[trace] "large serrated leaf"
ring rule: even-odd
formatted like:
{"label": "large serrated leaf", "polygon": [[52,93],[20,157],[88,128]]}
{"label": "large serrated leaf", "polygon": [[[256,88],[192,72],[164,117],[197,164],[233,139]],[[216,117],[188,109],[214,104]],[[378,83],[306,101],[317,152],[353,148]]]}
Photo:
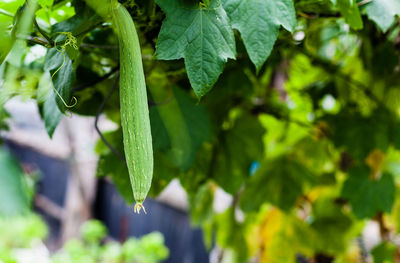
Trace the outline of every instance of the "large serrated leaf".
{"label": "large serrated leaf", "polygon": [[158,37],[156,55],[158,59],[165,60],[171,60],[184,58],[187,72],[190,82],[197,96],[202,97],[209,91],[217,80],[223,69],[223,67],[228,58],[234,59],[236,54],[235,42],[234,35],[229,23],[228,18],[221,4],[216,0],[212,0],[209,7],[200,7],[196,1],[172,0],[157,0],[156,2],[166,14],[166,18],[163,23],[160,33]]}
{"label": "large serrated leaf", "polygon": [[386,32],[389,28],[395,21],[395,16],[400,14],[400,2],[396,0],[373,0],[368,3],[365,8],[365,11],[369,19],[373,20],[382,31]]}
{"label": "large serrated leaf", "polygon": [[344,183],[342,191],[342,196],[349,201],[352,206],[352,209],[355,215],[359,218],[371,218],[380,212],[391,212],[395,197],[395,183],[392,175],[385,172],[379,180],[373,180],[369,178],[369,172],[367,168],[363,167],[356,167],[350,170],[348,179]]}
{"label": "large serrated leaf", "polygon": [[237,118],[232,128],[226,131],[220,136],[219,143],[215,159],[215,165],[213,168],[213,175],[216,182],[228,193],[235,194],[240,188],[247,177],[249,176],[251,167],[253,162],[261,160],[263,151],[262,137],[265,131],[258,119],[250,115],[244,114]]}
{"label": "large serrated leaf", "polygon": [[295,11],[292,0],[223,0],[223,5],[232,23],[232,27],[239,30],[251,60],[259,70],[269,56],[272,50],[278,35],[279,29],[281,25],[292,33],[296,25],[296,20]]}
{"label": "large serrated leaf", "polygon": [[315,179],[311,173],[301,164],[284,156],[277,159],[265,162],[262,164],[256,174],[248,182],[241,197],[241,208],[245,211],[257,211],[263,203],[268,202],[278,207],[283,210],[287,211],[291,209],[299,196],[303,194],[307,186],[311,184]]}
{"label": "large serrated leaf", "polygon": [[346,211],[340,203],[335,200],[336,196],[335,194],[327,192],[319,195],[317,200],[312,205],[312,218],[310,226],[313,231],[315,240],[314,244],[316,251],[323,251],[329,254],[336,254],[346,250],[350,238],[352,238],[351,232],[354,232],[354,225],[353,216],[347,210]]}
{"label": "large serrated leaf", "polygon": [[[336,147],[342,147],[346,152],[350,154],[351,158],[358,162],[362,163],[372,150],[379,149],[382,151],[386,151],[391,144],[396,144],[397,135],[395,135],[397,125],[399,125],[397,120],[393,119],[391,115],[384,109],[375,110],[369,117],[364,117],[359,113],[345,109],[335,115],[326,115],[324,119],[326,120],[329,126],[331,138]],[[375,124],[379,122],[379,126]]]}

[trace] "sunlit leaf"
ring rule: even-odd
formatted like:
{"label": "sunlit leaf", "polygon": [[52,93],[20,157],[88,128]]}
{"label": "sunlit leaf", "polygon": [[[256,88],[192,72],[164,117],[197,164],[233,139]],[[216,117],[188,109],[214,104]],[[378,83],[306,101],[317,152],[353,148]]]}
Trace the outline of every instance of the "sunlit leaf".
{"label": "sunlit leaf", "polygon": [[167,16],[164,22],[158,37],[156,55],[158,59],[165,60],[171,60],[184,58],[187,72],[191,84],[198,97],[204,96],[212,87],[217,80],[223,69],[223,67],[228,58],[234,59],[236,54],[235,43],[234,36],[229,24],[228,18],[221,4],[218,0],[211,0],[210,6],[206,8],[200,7],[198,3],[192,1],[176,0],[157,0],[158,5],[163,9]]}
{"label": "sunlit leaf", "polygon": [[400,2],[396,1],[388,0],[375,0],[366,4],[365,11],[368,17],[375,22],[380,29],[385,33],[389,28],[395,21],[395,15],[400,16]]}
{"label": "sunlit leaf", "polygon": [[292,0],[263,0],[265,1],[249,0],[244,1],[240,0],[223,0],[223,5],[232,23],[232,27],[236,29],[240,32],[250,58],[258,70],[260,69],[270,54],[278,35],[279,29],[281,25],[288,31],[293,32],[296,25],[296,20],[295,11]]}

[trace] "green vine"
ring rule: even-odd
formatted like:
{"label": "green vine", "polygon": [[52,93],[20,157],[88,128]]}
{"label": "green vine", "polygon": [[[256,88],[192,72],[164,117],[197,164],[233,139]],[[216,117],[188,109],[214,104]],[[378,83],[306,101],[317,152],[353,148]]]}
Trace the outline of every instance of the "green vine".
{"label": "green vine", "polygon": [[77,41],[76,37],[73,36],[71,32],[57,32],[58,36],[62,35],[66,36],[66,41],[61,45],[59,49],[57,47],[57,37],[55,41],[54,42],[54,48],[61,53],[63,57],[63,61],[61,65],[51,76],[51,84],[54,91],[57,95],[64,105],[65,107],[70,108],[76,106],[77,102],[77,100],[75,96],[72,97],[73,103],[69,106],[55,87],[54,88],[53,80],[54,76],[62,69],[65,64],[65,54],[64,52],[67,46],[70,46],[76,50],[78,49]]}

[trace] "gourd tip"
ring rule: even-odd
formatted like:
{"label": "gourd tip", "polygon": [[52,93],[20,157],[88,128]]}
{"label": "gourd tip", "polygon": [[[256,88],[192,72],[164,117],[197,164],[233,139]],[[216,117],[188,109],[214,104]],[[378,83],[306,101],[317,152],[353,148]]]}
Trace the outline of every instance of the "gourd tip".
{"label": "gourd tip", "polygon": [[143,209],[144,213],[147,214],[145,208],[142,203],[136,203],[134,207],[134,212],[138,214],[140,214],[140,210]]}

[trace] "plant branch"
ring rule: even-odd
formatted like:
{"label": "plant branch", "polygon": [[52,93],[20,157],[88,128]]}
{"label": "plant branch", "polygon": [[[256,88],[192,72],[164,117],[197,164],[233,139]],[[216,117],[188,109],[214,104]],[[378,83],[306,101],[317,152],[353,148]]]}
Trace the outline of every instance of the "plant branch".
{"label": "plant branch", "polygon": [[[99,26],[104,22],[103,21],[96,23],[96,24],[89,28],[83,31],[78,33],[75,35],[73,35],[77,38],[82,36],[90,32]],[[56,46],[66,44],[64,43],[68,40],[63,40],[55,42],[55,44]]]}
{"label": "plant branch", "polygon": [[118,50],[119,47],[116,45],[99,45],[87,43],[82,43],[79,45],[83,48],[95,48],[109,50]]}
{"label": "plant branch", "polygon": [[62,220],[65,215],[65,210],[57,204],[45,196],[38,193],[35,194],[34,203],[35,205],[49,215],[59,220]]}
{"label": "plant branch", "polygon": [[325,18],[336,18],[341,17],[340,13],[328,14],[321,14],[315,13],[301,12],[302,11],[298,12],[299,15],[307,19]]}
{"label": "plant branch", "polygon": [[33,44],[36,44],[44,46],[44,47],[48,48],[52,47],[48,41],[46,39],[37,37],[28,36],[18,35],[18,39],[26,40],[27,41]]}
{"label": "plant branch", "polygon": [[[28,41],[34,44],[38,44],[48,48],[65,44],[67,40],[63,40],[55,42],[42,30],[40,28],[37,24],[36,20],[35,19],[34,23],[39,32],[44,38],[35,37],[29,36],[17,36],[20,38]],[[99,22],[92,27],[73,36],[78,37],[79,37],[86,34],[90,32],[103,23]]]}
{"label": "plant branch", "polygon": [[50,45],[54,45],[54,41],[41,29],[37,22],[36,17],[34,20],[34,25],[35,27],[39,32],[47,41]]}
{"label": "plant branch", "polygon": [[100,130],[98,126],[98,123],[99,117],[104,109],[105,106],[108,101],[116,88],[118,85],[119,75],[118,75],[112,88],[98,109],[95,119],[95,121],[94,125],[96,130],[103,142],[125,165],[126,163],[125,158],[119,153],[117,149],[116,149],[109,143]]}
{"label": "plant branch", "polygon": [[379,225],[380,235],[382,240],[389,241],[390,239],[390,230],[386,225],[384,219],[383,213],[381,212],[379,212],[374,219],[378,224]]}
{"label": "plant branch", "polygon": [[373,1],[374,0],[364,0],[356,4],[359,6],[361,6],[369,3]]}
{"label": "plant branch", "polygon": [[224,249],[220,248],[218,248],[219,252],[218,250],[217,263],[222,263],[224,258],[224,251],[225,253]]}

